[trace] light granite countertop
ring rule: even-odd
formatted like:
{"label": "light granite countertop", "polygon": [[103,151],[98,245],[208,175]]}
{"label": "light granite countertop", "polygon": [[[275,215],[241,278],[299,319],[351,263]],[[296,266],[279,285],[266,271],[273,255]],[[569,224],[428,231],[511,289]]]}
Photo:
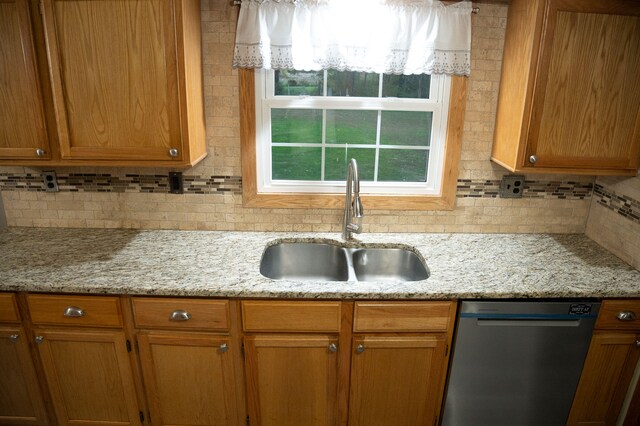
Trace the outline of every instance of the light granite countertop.
{"label": "light granite countertop", "polygon": [[179,231],[160,231],[72,229],[11,228],[0,233],[0,291],[60,292],[70,293],[195,296],[258,298],[420,299],[481,298],[543,298],[640,297],[640,273],[583,235],[511,234],[366,234],[357,236],[362,244],[403,244],[415,247],[424,257],[432,275],[427,280],[411,282],[330,282],[274,280],[263,277],[259,272],[259,262],[265,246],[274,240],[291,238],[341,240],[338,234]]}

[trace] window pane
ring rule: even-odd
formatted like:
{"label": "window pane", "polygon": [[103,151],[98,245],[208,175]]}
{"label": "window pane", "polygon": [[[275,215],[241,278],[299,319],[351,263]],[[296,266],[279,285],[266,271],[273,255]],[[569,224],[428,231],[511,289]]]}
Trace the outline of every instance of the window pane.
{"label": "window pane", "polygon": [[283,70],[275,70],[275,95],[288,96],[298,96],[302,95],[313,96],[322,96],[323,92],[323,71],[305,71]]}
{"label": "window pane", "polygon": [[347,164],[351,158],[355,158],[358,164],[358,168],[359,176],[361,181],[373,181],[374,177],[375,155],[375,149],[350,148],[346,149],[342,148],[327,148],[325,156],[325,180],[337,180],[342,181],[346,180],[347,168]]}
{"label": "window pane", "polygon": [[271,122],[272,142],[279,143],[322,143],[322,110],[316,109],[271,109]]}
{"label": "window pane", "polygon": [[385,181],[389,182],[393,181],[408,182],[426,182],[428,155],[428,151],[424,150],[392,149],[381,149],[379,154],[378,181]]}
{"label": "window pane", "polygon": [[327,96],[345,96],[368,97],[377,97],[379,89],[379,74],[359,72],[329,70],[327,73]]}
{"label": "window pane", "polygon": [[377,111],[347,110],[327,110],[326,117],[326,143],[331,144],[376,144]]}
{"label": "window pane", "polygon": [[381,145],[399,145],[406,146],[410,145],[417,146],[429,146],[431,135],[433,112],[427,112],[387,111],[382,111],[381,124],[380,141]]}
{"label": "window pane", "polygon": [[425,99],[429,98],[430,80],[430,76],[425,74],[415,75],[390,75],[384,74],[383,79],[382,97],[413,98]]}
{"label": "window pane", "polygon": [[279,146],[277,147],[272,147],[272,180],[321,180],[321,147],[308,148],[304,147],[297,147]]}

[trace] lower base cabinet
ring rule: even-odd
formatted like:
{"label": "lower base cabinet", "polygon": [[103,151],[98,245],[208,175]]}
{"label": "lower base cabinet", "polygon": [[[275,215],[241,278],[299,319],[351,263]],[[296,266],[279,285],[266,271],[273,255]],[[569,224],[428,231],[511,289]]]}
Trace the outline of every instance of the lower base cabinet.
{"label": "lower base cabinet", "polygon": [[430,426],[438,423],[448,362],[448,354],[456,308],[455,302],[306,302],[243,301],[243,318],[246,386],[250,424],[264,426],[328,425],[373,426]]}
{"label": "lower base cabinet", "polygon": [[441,401],[443,380],[446,369],[446,334],[414,336],[387,336],[367,335],[354,337],[351,371],[349,418],[349,426],[431,426],[436,423]]}
{"label": "lower base cabinet", "polygon": [[239,424],[236,406],[235,380],[232,354],[228,353],[232,343],[228,337],[201,333],[140,332],[137,337],[139,346],[140,358],[149,405],[151,422],[156,425],[230,426]]}
{"label": "lower base cabinet", "polygon": [[36,374],[25,333],[22,327],[14,325],[0,325],[0,363],[1,367],[0,380],[0,425],[31,425],[42,426],[48,424]]}
{"label": "lower base cabinet", "polygon": [[619,418],[625,398],[630,391],[629,387],[640,356],[640,300],[604,300],[601,306],[595,329],[567,423],[567,426],[613,426],[626,419]]}

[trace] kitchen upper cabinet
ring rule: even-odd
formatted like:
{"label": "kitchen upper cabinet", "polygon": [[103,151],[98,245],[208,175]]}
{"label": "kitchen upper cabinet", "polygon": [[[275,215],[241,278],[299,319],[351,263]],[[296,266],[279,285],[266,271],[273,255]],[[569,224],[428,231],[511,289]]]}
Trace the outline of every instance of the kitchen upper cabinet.
{"label": "kitchen upper cabinet", "polygon": [[142,369],[150,412],[151,424],[156,425],[240,426],[246,424],[246,415],[243,409],[241,346],[235,330],[236,325],[230,322],[230,310],[235,310],[237,303],[224,300],[185,299],[175,298],[149,298],[137,297],[132,299],[135,323],[140,330],[137,334]]}
{"label": "kitchen upper cabinet", "polygon": [[37,378],[28,343],[28,337],[20,323],[20,317],[18,313],[14,295],[9,293],[0,293],[0,357],[2,368],[2,374],[0,374],[0,424],[7,425],[44,425],[48,424],[45,410]]}
{"label": "kitchen upper cabinet", "polygon": [[635,175],[639,164],[640,152],[640,46],[640,6],[637,2],[624,0],[512,0],[509,7],[492,160],[513,172]]}
{"label": "kitchen upper cabinet", "polygon": [[31,22],[33,11],[29,2],[22,0],[1,0],[0,5],[0,40],[2,40],[2,55],[0,55],[0,159],[29,160],[43,161],[51,159],[49,136],[46,124],[44,101],[36,55],[34,34]]}
{"label": "kitchen upper cabinet", "polygon": [[[34,42],[46,46],[46,59],[39,69],[49,77],[50,85],[51,113],[54,118],[49,133],[50,149],[44,148],[47,165],[163,166],[183,167],[195,164],[206,155],[203,108],[200,15],[199,0],[41,0],[41,21],[32,20],[32,27],[28,27],[27,0],[22,0],[13,7],[22,14],[3,12],[2,19],[14,25],[3,25],[2,31],[12,36],[10,47],[18,52],[29,38],[29,29],[42,29],[42,36]],[[3,56],[5,61],[0,69],[21,84],[0,99],[0,107],[11,111],[0,131],[6,132],[14,128],[28,128],[22,132],[39,133],[29,139],[19,135],[5,144],[7,149],[27,143],[29,151],[24,154],[32,155],[37,141],[46,141],[47,134],[42,117],[31,118],[41,113],[41,107],[15,123],[21,114],[19,109],[13,109],[13,92],[26,93],[29,97],[19,100],[28,105],[41,105],[42,94],[32,81],[36,72],[28,50],[24,55]],[[19,58],[21,68],[30,68],[21,78],[3,69],[15,70]],[[0,164],[14,164],[43,165],[32,161],[0,161]],[[22,126],[28,120],[36,125]]]}
{"label": "kitchen upper cabinet", "polygon": [[141,421],[132,367],[128,351],[132,347],[123,330],[119,297],[103,297],[28,295],[27,299],[34,328],[34,337],[59,425],[87,424],[93,422],[105,425],[139,425]]}
{"label": "kitchen upper cabinet", "polygon": [[567,424],[571,426],[590,425],[616,425],[625,397],[628,393],[633,374],[640,356],[640,301],[604,301],[601,308],[578,387]]}

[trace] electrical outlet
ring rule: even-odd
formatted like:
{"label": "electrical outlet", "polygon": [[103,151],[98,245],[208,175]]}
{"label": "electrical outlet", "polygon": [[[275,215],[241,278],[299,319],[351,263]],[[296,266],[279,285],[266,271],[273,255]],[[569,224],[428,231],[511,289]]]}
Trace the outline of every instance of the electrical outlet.
{"label": "electrical outlet", "polygon": [[521,175],[504,175],[501,181],[500,190],[499,194],[501,198],[521,198],[523,194],[525,177]]}
{"label": "electrical outlet", "polygon": [[169,192],[175,194],[182,194],[184,191],[183,177],[182,172],[169,172]]}
{"label": "electrical outlet", "polygon": [[47,171],[42,173],[45,191],[48,192],[58,192],[59,190],[56,174],[54,171]]}

